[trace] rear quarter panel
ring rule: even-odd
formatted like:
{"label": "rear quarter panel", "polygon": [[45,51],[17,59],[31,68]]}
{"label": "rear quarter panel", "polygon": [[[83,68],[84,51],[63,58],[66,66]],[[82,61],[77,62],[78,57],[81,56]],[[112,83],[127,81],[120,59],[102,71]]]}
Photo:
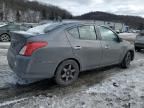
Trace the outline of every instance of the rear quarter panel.
{"label": "rear quarter panel", "polygon": [[[62,30],[60,30],[50,33],[39,36],[33,37],[28,40],[29,41],[47,41],[49,45],[44,48],[42,48],[33,53],[31,63],[29,64],[34,64],[33,67],[37,66],[40,63],[42,63],[46,66],[41,66],[44,68],[42,68],[44,73],[48,73],[46,72],[51,71],[49,76],[53,76],[56,69],[59,64],[63,61],[70,58],[73,58],[73,54],[72,51],[71,46],[68,41],[64,31]],[[47,66],[49,64],[51,64],[51,70],[49,70]],[[36,70],[31,70],[34,71]]]}

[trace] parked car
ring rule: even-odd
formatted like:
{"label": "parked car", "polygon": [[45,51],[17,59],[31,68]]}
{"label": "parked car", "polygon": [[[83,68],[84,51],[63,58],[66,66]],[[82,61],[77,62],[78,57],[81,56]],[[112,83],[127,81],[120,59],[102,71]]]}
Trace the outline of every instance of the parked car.
{"label": "parked car", "polygon": [[129,42],[125,41],[118,37],[118,36],[115,32],[108,28],[103,26],[97,26],[92,24],[78,23],[68,23],[62,22],[64,23],[52,23],[39,26],[31,29],[26,32],[13,32],[12,36],[11,45],[8,51],[8,57],[7,55],[9,65],[14,72],[16,72],[18,76],[26,80],[39,80],[49,78],[54,78],[57,84],[65,86],[70,84],[75,81],[78,77],[79,73],[80,72],[97,68],[116,64],[120,64],[124,68],[128,68],[131,62],[134,58],[134,45],[130,44]]}
{"label": "parked car", "polygon": [[0,27],[1,27],[7,24],[4,23],[0,23]]}
{"label": "parked car", "polygon": [[135,50],[137,51],[141,51],[139,50],[144,49],[144,30],[143,30],[136,36],[135,43]]}
{"label": "parked car", "polygon": [[9,23],[10,24],[5,24],[0,26],[0,41],[5,42],[7,42],[11,40],[11,37],[10,32],[13,31],[25,30],[29,29],[28,28],[19,24]]}

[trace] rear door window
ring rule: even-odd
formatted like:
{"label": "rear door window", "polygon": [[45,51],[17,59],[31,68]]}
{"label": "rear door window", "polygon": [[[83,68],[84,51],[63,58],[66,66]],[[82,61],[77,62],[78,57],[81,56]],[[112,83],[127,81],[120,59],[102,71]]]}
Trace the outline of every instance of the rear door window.
{"label": "rear door window", "polygon": [[86,26],[88,25],[84,26],[78,27],[79,31],[80,39],[87,40],[96,40],[96,36],[95,27],[93,26]]}
{"label": "rear door window", "polygon": [[75,38],[79,39],[79,33],[77,27],[69,30],[68,29],[68,33]]}

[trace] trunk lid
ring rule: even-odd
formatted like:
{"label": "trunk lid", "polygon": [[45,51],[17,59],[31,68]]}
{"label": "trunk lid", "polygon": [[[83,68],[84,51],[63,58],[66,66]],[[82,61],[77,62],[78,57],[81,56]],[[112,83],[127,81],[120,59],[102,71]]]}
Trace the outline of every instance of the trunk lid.
{"label": "trunk lid", "polygon": [[10,33],[11,37],[11,44],[8,51],[7,57],[8,63],[12,70],[15,71],[16,61],[16,57],[19,53],[20,51],[27,41],[27,39],[34,36],[33,34],[29,34],[25,32],[15,32],[17,31],[13,32]]}
{"label": "trunk lid", "polygon": [[14,31],[16,32],[11,32],[11,44],[9,50],[12,51],[13,54],[16,55],[18,54],[21,49],[25,44],[27,41],[27,39],[34,36],[34,34],[29,33],[22,31]]}

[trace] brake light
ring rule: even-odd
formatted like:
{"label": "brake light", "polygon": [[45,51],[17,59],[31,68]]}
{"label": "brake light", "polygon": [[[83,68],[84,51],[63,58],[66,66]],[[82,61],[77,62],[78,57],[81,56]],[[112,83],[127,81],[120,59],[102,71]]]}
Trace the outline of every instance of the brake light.
{"label": "brake light", "polygon": [[47,46],[49,44],[46,42],[28,42],[21,50],[19,53],[21,55],[26,56],[30,56],[34,53],[33,52],[40,48]]}

